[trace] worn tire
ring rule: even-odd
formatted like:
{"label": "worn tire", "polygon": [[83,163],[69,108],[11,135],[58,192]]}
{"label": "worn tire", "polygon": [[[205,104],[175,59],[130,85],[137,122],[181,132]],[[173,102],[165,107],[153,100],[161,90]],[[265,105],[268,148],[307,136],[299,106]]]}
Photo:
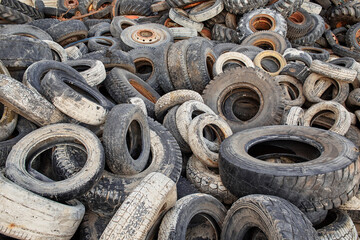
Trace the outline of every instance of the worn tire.
{"label": "worn tire", "polygon": [[311,65],[310,68],[311,71],[322,75],[336,80],[339,81],[350,83],[354,81],[357,76],[358,72],[356,70],[350,69],[337,65],[331,63],[327,63],[319,60],[314,60]]}
{"label": "worn tire", "polygon": [[78,60],[74,60],[66,61],[66,64],[77,70],[84,79],[89,86],[93,87],[98,85],[104,81],[106,77],[106,71],[104,65],[101,61],[97,60],[87,59],[76,59]]}
{"label": "worn tire", "polygon": [[[245,130],[237,133],[224,140],[220,149],[219,171],[223,183],[235,196],[239,197],[250,194],[259,194],[276,195],[289,201],[304,211],[310,212],[335,208],[349,200],[358,191],[359,171],[359,151],[351,141],[333,132],[315,128],[296,126],[268,126]],[[286,164],[258,161],[264,158],[276,157],[277,155],[291,157],[293,162],[297,157],[300,163]],[[248,142],[259,142],[246,149],[237,146],[248,146]]]}

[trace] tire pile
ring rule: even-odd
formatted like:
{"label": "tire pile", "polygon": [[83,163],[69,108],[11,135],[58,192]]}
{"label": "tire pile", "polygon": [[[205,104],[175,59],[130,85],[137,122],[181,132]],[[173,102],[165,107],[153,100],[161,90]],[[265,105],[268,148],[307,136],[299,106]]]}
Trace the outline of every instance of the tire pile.
{"label": "tire pile", "polygon": [[359,239],[355,224],[360,224],[360,197],[359,193],[360,169],[360,6],[357,1],[327,0],[253,0],[167,0],[163,1],[147,0],[1,0],[0,5],[0,194],[0,239],[175,239]]}

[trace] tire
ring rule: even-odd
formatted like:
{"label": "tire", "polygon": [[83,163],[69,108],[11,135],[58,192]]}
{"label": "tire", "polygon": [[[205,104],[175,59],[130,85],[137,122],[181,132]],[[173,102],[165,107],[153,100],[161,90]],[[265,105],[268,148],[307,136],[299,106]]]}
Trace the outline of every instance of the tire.
{"label": "tire", "polygon": [[307,32],[307,34],[302,37],[289,41],[293,44],[304,46],[310,46],[314,44],[323,34],[325,30],[325,23],[322,17],[316,14],[311,14],[311,16],[313,20],[313,27],[311,30]]}
{"label": "tire", "polygon": [[[174,42],[171,34],[166,27],[159,24],[143,24],[131,26],[123,30],[120,36],[120,41],[124,50],[128,51],[134,48],[141,47],[145,45],[151,47],[158,47],[162,46],[163,47],[170,42]],[[142,37],[142,33],[149,34],[150,31],[151,36]]]}
{"label": "tire", "polygon": [[[238,197],[250,194],[258,194],[275,195],[288,200],[303,211],[309,212],[336,208],[350,199],[357,192],[359,175],[358,166],[358,154],[357,149],[351,141],[333,132],[315,128],[296,126],[286,126],[271,126],[255,128],[239,132],[224,140],[220,148],[219,172],[224,185],[232,193]],[[268,158],[282,156],[292,161],[297,161],[302,163],[289,163],[285,164],[260,161],[258,160]],[[256,141],[261,144],[253,144],[250,149],[234,147],[241,145],[246,146],[250,142]],[[324,168],[324,162],[326,162],[326,168]],[[327,187],[331,185],[331,190]]]}
{"label": "tire", "polygon": [[207,3],[203,3],[191,9],[189,13],[189,18],[197,22],[203,22],[212,18],[219,14],[223,11],[224,7],[223,2],[220,0],[216,0]]}
{"label": "tire", "polygon": [[18,24],[24,24],[33,21],[33,18],[29,17],[29,16],[11,8],[0,4],[0,18],[1,18],[7,21]]}
{"label": "tire", "polygon": [[294,61],[294,62],[299,61],[300,61],[306,65],[308,67],[310,67],[312,62],[312,58],[310,54],[307,52],[293,48],[289,48],[287,49],[286,49],[283,55],[283,56],[287,62]]}
{"label": "tire", "polygon": [[358,234],[354,224],[349,216],[349,215],[342,211],[335,209],[334,210],[330,210],[324,221],[324,225],[317,229],[319,239],[321,240],[330,239],[345,239],[343,240],[352,239],[358,239]]}
{"label": "tire", "polygon": [[171,45],[168,51],[167,60],[168,69],[170,78],[172,84],[176,90],[183,89],[194,90],[191,84],[186,62],[187,61],[186,56],[188,49],[193,43],[189,40],[184,40],[175,43]]}
{"label": "tire", "polygon": [[308,77],[311,73],[308,67],[305,65],[301,63],[297,62],[291,62],[287,64],[280,73],[280,75],[286,75],[294,77],[302,83],[304,83]]}
{"label": "tire", "polygon": [[360,24],[358,23],[350,27],[347,31],[345,39],[346,41],[347,46],[351,48],[358,49],[356,50],[360,51],[360,46],[358,41],[357,40],[357,36],[359,35],[360,29]]}
{"label": "tire", "polygon": [[[12,68],[13,70],[20,69],[24,69],[30,66],[32,63],[43,60],[52,60],[53,58],[51,50],[46,43],[40,40],[27,37],[23,36],[11,35],[0,35],[0,58],[1,60],[7,68]],[[24,53],[25,49],[26,45],[26,54]]]}
{"label": "tire", "polygon": [[360,19],[360,12],[359,10],[360,8],[358,4],[353,4],[353,2],[349,2],[348,4],[344,4],[337,7],[331,10],[329,18],[329,20],[332,29],[333,28],[340,27],[345,25],[349,25],[356,24]]}
{"label": "tire", "polygon": [[199,93],[201,93],[213,77],[213,73],[212,69],[218,57],[213,50],[213,44],[207,40],[202,39],[198,39],[193,41],[187,49],[185,56],[186,66],[187,73],[189,77],[190,84],[193,90]]}
{"label": "tire", "polygon": [[13,133],[16,127],[18,119],[18,114],[17,114],[9,109],[9,108],[1,104],[1,109],[0,126],[0,141],[3,141],[10,137]]}
{"label": "tire", "polygon": [[304,110],[300,107],[291,107],[289,110],[284,113],[283,118],[283,122],[282,120],[283,125],[302,126],[304,125]]}
{"label": "tire", "polygon": [[164,72],[168,70],[164,66],[165,59],[162,58],[162,56],[157,48],[147,47],[140,47],[132,50],[128,52],[132,58],[136,68],[136,72],[137,76],[141,77],[141,76],[150,75],[147,77],[142,77],[142,79],[147,82],[150,86],[158,92],[162,91],[159,84],[159,81],[166,81],[168,77]]}
{"label": "tire", "polygon": [[160,98],[160,95],[145,82],[143,81],[135,75],[125,70],[118,68],[114,68],[110,73],[105,80],[105,86],[107,90],[113,99],[118,103],[125,103],[129,97],[139,97],[145,102],[149,116],[155,117],[155,107],[154,103]]}
{"label": "tire", "polygon": [[104,81],[106,77],[106,71],[104,65],[101,61],[97,60],[85,59],[80,59],[76,60],[71,60],[66,62],[66,64],[77,70],[84,79],[89,86],[93,87],[98,85]]}
{"label": "tire", "polygon": [[336,44],[332,46],[333,53],[339,56],[344,57],[350,57],[356,60],[356,61],[360,61],[360,52],[340,45],[338,44]]}
{"label": "tire", "polygon": [[207,145],[203,136],[203,134],[205,127],[210,126],[213,132],[218,136],[217,139],[218,146],[220,146],[221,142],[226,138],[232,135],[232,131],[226,121],[220,117],[216,115],[210,113],[206,113],[198,116],[193,119],[188,127],[188,143],[191,148],[193,153],[201,162],[209,167],[218,167],[218,161],[219,157],[218,152],[219,148],[215,149],[215,151],[210,150]]}
{"label": "tire", "polygon": [[335,102],[344,103],[349,93],[349,84],[341,82],[328,78],[316,73],[311,73],[306,79],[303,85],[303,92],[306,98],[309,102],[316,103],[330,100]]}
{"label": "tire", "polygon": [[120,2],[119,13],[119,15],[134,15],[149,16],[153,15],[153,14],[150,8],[153,2],[152,0],[144,0],[126,0]]}
{"label": "tire", "polygon": [[[104,169],[102,176],[97,184],[80,198],[80,199],[90,210],[107,215],[113,215],[126,198],[134,189],[144,177],[153,172],[159,172],[167,176],[175,182],[177,182],[180,176],[182,163],[181,153],[175,140],[169,132],[160,124],[147,117],[150,129],[152,161],[146,169],[140,173],[131,176],[119,175],[114,174]],[[62,148],[53,152],[53,160],[55,165],[55,169],[61,177],[71,176],[81,169],[77,159],[70,157],[69,150]],[[78,158],[79,154],[74,155]]]}
{"label": "tire", "polygon": [[254,9],[257,9],[261,7],[263,7],[269,2],[266,0],[258,0],[250,2],[242,0],[224,0],[224,5],[226,10],[231,13],[239,15],[243,14],[250,11]]}
{"label": "tire", "polygon": [[344,82],[349,83],[353,82],[356,78],[358,74],[356,70],[350,69],[337,65],[330,63],[326,63],[322,61],[318,60],[314,60],[310,68],[311,71],[322,75],[331,78],[335,80]]}
{"label": "tire", "polygon": [[[284,57],[279,53],[275,51],[269,50],[265,50],[267,51],[263,51],[257,55],[253,61],[255,66],[256,66],[268,73],[269,73],[270,76],[277,76],[285,66],[286,65],[286,61]],[[267,62],[273,62],[276,67],[272,69],[266,66]],[[266,63],[265,61],[266,59],[267,61]]]}
{"label": "tire", "polygon": [[174,206],[177,198],[176,193],[176,185],[171,179],[160,173],[151,173],[145,177],[129,196],[126,199],[110,221],[100,238],[101,240],[112,239],[145,239],[149,232],[156,222],[158,218],[173,206]]}
{"label": "tire", "polygon": [[75,46],[72,46],[65,49],[65,50],[67,54],[69,60],[76,60],[81,58],[82,57],[82,53],[79,49],[79,48]]}
{"label": "tire", "polygon": [[19,120],[17,121],[16,130],[19,133],[15,135],[15,136],[11,138],[7,138],[6,140],[2,140],[0,143],[0,167],[1,169],[5,167],[5,164],[8,156],[12,148],[18,141],[29,133],[36,129],[36,126],[23,118],[19,117]]}
{"label": "tire", "polygon": [[226,208],[217,200],[213,197],[206,194],[202,194],[192,194],[185,197],[177,201],[175,205],[171,210],[167,212],[162,221],[160,226],[158,240],[165,240],[186,239],[188,229],[193,225],[199,225],[205,222],[210,222],[211,225],[215,234],[214,239],[220,239],[220,233],[222,226],[226,213]]}
{"label": "tire", "polygon": [[163,95],[159,98],[155,104],[155,114],[157,119],[161,122],[168,111],[177,105],[180,105],[187,101],[191,100],[195,100],[200,102],[204,102],[200,94],[194,91],[190,90],[176,90]]}
{"label": "tire", "polygon": [[146,106],[143,100],[137,97],[132,97],[127,100],[127,103],[134,105],[140,108],[141,110],[144,114],[146,116],[148,115],[147,112]]}
{"label": "tire", "polygon": [[309,30],[313,27],[313,22],[310,14],[305,10],[301,8],[299,10],[295,12],[286,19],[288,28],[286,37],[292,40],[298,38],[302,37],[307,34]]}
{"label": "tire", "polygon": [[[24,189],[4,177],[3,172],[0,175],[0,187],[1,191],[0,200],[2,203],[0,207],[0,232],[10,237],[26,239],[38,239],[42,240],[60,238],[65,239],[69,239],[73,236],[83,217],[86,208],[77,200],[72,200],[67,203],[59,203],[42,197]],[[9,211],[11,208],[11,214]]]}
{"label": "tire", "polygon": [[[105,122],[106,117],[108,113],[114,105],[99,92],[92,88],[84,82],[74,79],[67,74],[58,70],[53,70],[46,74],[41,82],[41,86],[47,99],[53,103],[57,108],[65,114],[78,121],[91,125],[99,125]],[[73,90],[72,86],[78,88]]]}
{"label": "tire", "polygon": [[97,24],[90,27],[88,33],[88,38],[100,36],[111,36],[111,33],[110,28],[111,24],[107,22],[101,22]]}
{"label": "tire", "polygon": [[304,212],[304,213],[306,216],[311,222],[313,226],[317,226],[318,225],[325,220],[326,217],[329,211],[330,210],[321,210],[323,211],[311,212]]}
{"label": "tire", "polygon": [[329,101],[325,101],[313,105],[305,112],[304,119],[304,126],[311,126],[313,122],[313,119],[321,113],[325,111],[326,113],[326,111],[334,113],[335,122],[329,130],[339,134],[340,135],[345,135],[349,129],[351,124],[351,118],[349,112],[340,104],[336,102]]}
{"label": "tire", "polygon": [[39,19],[32,21],[26,24],[29,25],[34,26],[39,28],[45,31],[50,27],[55,24],[59,23],[60,21],[60,20],[53,18],[48,18],[44,19]]}
{"label": "tire", "polygon": [[[285,107],[285,97],[280,86],[272,80],[271,76],[259,69],[243,68],[236,68],[228,71],[215,77],[205,89],[203,93],[203,97],[205,104],[209,106],[215,113],[225,119],[231,128],[233,132],[237,132],[249,128],[261,126],[279,124]],[[254,113],[254,106],[258,109],[258,111]],[[242,104],[242,101],[251,103],[249,104]],[[238,109],[237,114],[232,110]],[[258,108],[259,104],[263,107]]]}
{"label": "tire", "polygon": [[53,54],[53,58],[55,61],[66,62],[68,58],[65,49],[57,43],[53,41],[47,40],[41,40],[44,41],[48,45],[51,50]]}
{"label": "tire", "polygon": [[[72,124],[54,124],[36,130],[30,133],[20,140],[12,149],[7,159],[5,173],[8,178],[21,186],[42,196],[58,200],[59,201],[73,199],[88,191],[99,179],[104,168],[105,163],[104,156],[104,151],[99,139],[89,130],[83,127]],[[32,177],[26,169],[26,162],[31,152],[40,149],[48,149],[56,145],[69,141],[68,139],[75,139],[85,146],[88,155],[87,160],[83,168],[76,174],[71,177],[58,182],[45,182]]]}
{"label": "tire", "polygon": [[313,60],[319,60],[325,62],[329,59],[330,55],[330,53],[326,50],[321,48],[311,47],[309,47],[301,46],[297,48],[309,54]]}
{"label": "tire", "polygon": [[191,149],[187,142],[185,141],[180,133],[178,128],[176,124],[176,113],[178,109],[181,106],[175,106],[173,107],[172,107],[166,115],[165,115],[163,123],[164,127],[170,132],[175,139],[179,146],[181,151],[184,153],[191,153]]}
{"label": "tire", "polygon": [[252,34],[246,37],[241,43],[242,46],[253,46],[262,48],[265,50],[273,50],[278,52],[281,54],[285,53],[284,52],[288,47],[284,37],[277,33],[272,31],[260,31]]}
{"label": "tire", "polygon": [[248,57],[253,61],[257,54],[264,50],[260,48],[255,46],[239,46],[239,45],[230,50],[230,52],[235,52],[242,53]]}
{"label": "tire", "polygon": [[208,106],[201,102],[198,102],[194,100],[191,100],[184,103],[180,106],[176,112],[176,124],[179,131],[179,132],[184,140],[189,144],[189,134],[188,130],[191,123],[193,119],[196,115],[200,115],[206,113],[212,114],[215,115],[215,114],[212,109],[208,107]]}
{"label": "tire", "polygon": [[193,154],[189,160],[186,167],[186,177],[200,192],[205,193],[211,195],[219,200],[225,204],[231,204],[237,200],[237,198],[229,192],[223,184],[218,173],[214,169],[210,168],[204,164],[197,158]]}
{"label": "tire", "polygon": [[177,183],[177,198],[178,200],[182,198],[191,194],[197,193],[201,193],[198,190],[186,177],[180,176],[179,180]]}
{"label": "tire", "polygon": [[[63,122],[67,121],[67,118],[49,102],[39,94],[35,92],[28,88],[20,82],[10,77],[5,75],[1,75],[0,78],[1,85],[0,90],[0,99],[2,103],[6,106],[10,107],[13,111],[35,123],[40,126],[42,126],[59,122]],[[22,98],[19,98],[19,94],[21,94]]]}
{"label": "tire", "polygon": [[205,24],[197,22],[190,19],[188,13],[185,11],[179,8],[171,8],[169,12],[169,18],[176,23],[184,27],[191,28],[195,29],[197,32],[201,32],[203,29]]}
{"label": "tire", "polygon": [[238,67],[250,67],[254,68],[255,66],[252,60],[244,54],[243,53],[233,52],[228,52],[219,56],[219,58],[217,59],[213,68],[213,74],[216,76],[228,69]]}
{"label": "tire", "polygon": [[78,72],[67,64],[52,60],[45,60],[41,61],[38,61],[32,64],[28,67],[24,73],[23,78],[23,83],[30,89],[42,95],[44,94],[43,90],[41,86],[41,81],[46,73],[51,70],[59,70],[80,81],[86,82],[86,80],[81,76],[79,72]]}
{"label": "tire", "polygon": [[360,106],[360,102],[359,99],[360,101],[359,95],[360,97],[360,89],[358,88],[357,88],[355,89],[349,93],[349,95],[347,99],[347,102],[346,103],[352,107],[353,107],[357,108],[356,107]]}
{"label": "tire", "polygon": [[103,135],[103,141],[107,165],[113,173],[123,175],[131,175],[139,173],[144,170],[148,162],[150,151],[150,137],[149,128],[146,117],[141,110],[141,109],[136,106],[129,104],[120,104],[113,108],[108,115],[104,126]]}
{"label": "tire", "polygon": [[214,24],[214,26],[212,28],[211,34],[213,40],[226,43],[240,43],[240,40],[241,38],[238,32],[232,29],[226,27],[221,24]]}
{"label": "tire", "polygon": [[219,56],[227,52],[229,52],[234,48],[239,46],[238,44],[232,43],[219,43],[215,45],[214,49],[213,49],[216,55]]}
{"label": "tire", "polygon": [[87,28],[83,22],[79,20],[68,20],[70,21],[61,22],[53,25],[47,29],[47,31],[53,39],[54,41],[59,43],[60,45],[65,46],[76,41],[87,38],[88,30]]}
{"label": "tire", "polygon": [[93,52],[94,51],[99,51],[103,50],[108,51],[115,50],[120,48],[120,44],[118,40],[114,38],[110,37],[100,36],[96,36],[98,37],[93,37],[89,39],[88,43],[88,47],[89,51]]}
{"label": "tire", "polygon": [[32,7],[22,2],[15,0],[3,0],[2,2],[1,0],[1,5],[11,8],[14,10],[18,11],[34,19],[40,19],[44,18],[44,14],[35,8]]}
{"label": "tire", "polygon": [[195,29],[183,27],[172,27],[174,28],[169,28],[169,30],[171,34],[172,35],[174,40],[182,40],[198,36],[198,32]]}
{"label": "tire", "polygon": [[305,97],[303,94],[303,87],[301,82],[295,78],[290,76],[284,75],[279,75],[275,77],[275,81],[282,87],[285,92],[285,96],[286,100],[285,102],[287,107],[299,106],[300,108],[305,102]]}
{"label": "tire", "polygon": [[21,35],[30,37],[41,40],[47,40],[52,41],[52,37],[46,32],[38,27],[25,24],[19,24],[13,25],[8,24],[4,25],[0,25],[0,34],[17,35]]}
{"label": "tire", "polygon": [[221,239],[243,239],[247,237],[256,239],[255,237],[270,239],[317,239],[317,234],[311,223],[299,209],[292,204],[281,198],[273,196],[259,195],[255,194],[244,197],[235,202],[229,210],[225,218],[221,235]]}
{"label": "tire", "polygon": [[273,31],[279,34],[284,37],[286,36],[287,32],[287,24],[285,18],[281,14],[276,11],[264,8],[260,9],[256,9],[243,15],[239,22],[237,29],[241,34],[246,37],[256,32],[266,30]]}
{"label": "tire", "polygon": [[113,37],[120,38],[122,32],[125,28],[125,27],[137,25],[137,22],[131,19],[127,18],[123,16],[117,16],[112,19],[110,27],[110,31]]}

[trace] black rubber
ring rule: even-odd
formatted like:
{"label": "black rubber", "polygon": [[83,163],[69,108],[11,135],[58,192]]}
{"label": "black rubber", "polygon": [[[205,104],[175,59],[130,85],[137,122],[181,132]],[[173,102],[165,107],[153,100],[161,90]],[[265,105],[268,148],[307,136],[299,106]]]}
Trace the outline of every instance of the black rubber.
{"label": "black rubber", "polygon": [[258,68],[235,68],[225,72],[217,76],[208,84],[203,93],[204,103],[210,107],[214,112],[224,118],[234,132],[240,131],[249,128],[268,125],[279,124],[285,107],[285,95],[279,84],[275,82],[271,76]]}
{"label": "black rubber", "polygon": [[54,41],[59,43],[60,45],[64,46],[70,43],[86,38],[88,33],[88,29],[87,28],[83,22],[79,20],[70,20],[68,21],[64,21],[53,25],[47,29],[47,31],[53,39]]}
{"label": "black rubber", "polygon": [[110,221],[111,220],[111,216],[102,215],[95,213],[90,210],[87,210],[80,225],[78,229],[78,234],[80,239],[85,240],[96,240],[100,239],[101,235]]}
{"label": "black rubber", "polygon": [[144,170],[148,162],[150,151],[150,136],[148,123],[145,115],[140,108],[132,104],[119,104],[112,109],[107,116],[103,132],[103,142],[106,160],[107,165],[113,173],[127,175],[131,175],[136,174]]}
{"label": "black rubber", "polygon": [[131,97],[138,97],[142,99],[145,103],[149,116],[155,117],[155,113],[154,110],[155,106],[154,104],[160,96],[153,88],[144,81],[138,77],[134,74],[123,69],[118,68],[114,68],[107,76],[104,82],[107,90],[113,99],[119,103],[126,103],[127,99]]}
{"label": "black rubber", "polygon": [[219,56],[224,53],[229,52],[234,48],[239,46],[238,44],[232,43],[219,43],[215,45],[213,51],[214,49],[214,51],[217,56]]}
{"label": "black rubber", "polygon": [[295,77],[297,79],[302,83],[304,83],[306,79],[311,73],[308,67],[305,65],[301,63],[297,62],[290,62],[284,67],[280,73],[280,75],[287,75]]}
{"label": "black rubber", "polygon": [[243,14],[257,8],[264,7],[268,2],[268,0],[257,0],[249,2],[250,1],[242,0],[224,0],[223,2],[225,7],[228,12],[235,14]]}
{"label": "black rubber", "polygon": [[328,18],[331,28],[336,28],[347,25],[352,25],[358,23],[360,20],[360,5],[358,4],[353,4],[355,3],[351,1],[347,3],[336,7],[332,9],[331,8],[327,11],[330,11],[330,15]]}
{"label": "black rubber", "polygon": [[149,16],[153,15],[152,11],[151,11],[150,7],[153,3],[153,1],[151,0],[122,0],[120,4],[119,11],[119,15],[134,15]]}
{"label": "black rubber", "polygon": [[313,240],[317,239],[316,230],[313,228],[311,223],[299,209],[285,200],[275,196],[257,195],[250,195],[239,199],[239,200],[234,203],[227,213],[223,226],[221,235],[221,239],[288,239],[299,240],[304,239]]}
{"label": "black rubber", "polygon": [[52,41],[53,40],[51,36],[45,31],[35,26],[33,26],[25,24],[19,24],[13,25],[7,24],[5,25],[0,25],[0,34],[17,35],[27,36],[33,38],[43,40],[48,40]]}
{"label": "black rubber", "polygon": [[275,3],[266,6],[268,7],[279,12],[285,17],[287,17],[291,15],[292,13],[297,11],[300,7],[303,4],[304,0],[277,0],[279,1],[275,1]]}
{"label": "black rubber", "polygon": [[349,47],[357,50],[360,51],[360,48],[359,39],[356,38],[356,33],[360,31],[360,23],[357,23],[352,26],[347,30],[345,39],[346,41],[347,46]]}
{"label": "black rubber", "polygon": [[[150,129],[157,135],[157,140],[162,148],[161,153],[157,152],[158,159],[151,158],[151,164],[142,172],[133,176],[117,175],[105,170],[102,175],[102,176],[97,184],[79,199],[91,210],[102,214],[113,215],[121,204],[125,199],[145,176],[152,172],[160,172],[167,176],[175,182],[177,182],[180,176],[182,163],[181,153],[175,140],[169,132],[159,123],[150,118],[147,117]],[[67,146],[64,146],[56,149],[53,153],[53,159],[56,171],[58,175],[63,177],[75,174],[81,167],[81,160],[78,159],[87,156],[79,149]],[[69,149],[75,149],[75,154],[70,154]],[[150,150],[154,151],[155,149]]]}
{"label": "black rubber", "polygon": [[[310,212],[335,208],[343,204],[356,194],[358,189],[360,174],[358,170],[358,164],[359,151],[351,141],[340,135],[326,130],[308,127],[292,126],[267,126],[242,131],[231,136],[223,141],[220,148],[219,172],[224,185],[232,193],[238,197],[250,194],[262,194],[275,195],[286,199],[304,211]],[[278,159],[287,159],[287,164],[280,163]],[[240,148],[237,146],[245,146]]]}
{"label": "black rubber", "polygon": [[[287,34],[286,36],[290,39],[295,39],[303,36],[307,34],[309,30],[313,27],[313,22],[311,16],[307,11],[301,8],[296,12],[295,12],[287,18]],[[298,19],[299,16],[302,19]]]}
{"label": "black rubber", "polygon": [[281,35],[275,32],[271,31],[258,31],[246,37],[241,43],[242,46],[255,46],[261,48],[265,50],[273,50],[283,54],[285,50],[289,47],[285,38]]}
{"label": "black rubber", "polygon": [[38,19],[33,21],[29,23],[28,24],[39,28],[45,31],[50,27],[55,24],[59,23],[60,21],[60,20],[52,18],[47,18],[45,19]]}
{"label": "black rubber", "polygon": [[240,43],[241,38],[238,32],[221,24],[214,24],[213,28],[212,29],[212,39],[216,41],[229,43],[227,42],[236,43]]}
{"label": "black rubber", "polygon": [[354,50],[356,49],[352,49],[339,45],[340,44],[336,44],[332,46],[332,49],[334,53],[335,54],[342,57],[350,57],[354,59],[359,62],[360,60],[360,51]]}
{"label": "black rubber", "polygon": [[1,5],[9,7],[30,17],[34,19],[40,19],[44,18],[44,14],[35,8],[32,7],[28,5],[17,0],[2,0],[1,3]]}
{"label": "black rubber", "polygon": [[328,60],[330,56],[330,54],[327,50],[320,48],[312,47],[302,46],[301,46],[297,48],[299,49],[306,52],[311,56],[313,60],[319,60],[324,61],[324,62]]}
{"label": "black rubber", "polygon": [[29,16],[18,11],[10,7],[5,6],[1,4],[0,5],[0,18],[11,22],[14,23],[21,24],[28,23],[34,20],[30,17]]}
{"label": "black rubber", "polygon": [[320,15],[316,14],[310,14],[313,20],[313,28],[310,30],[309,30],[307,34],[302,37],[295,39],[294,39],[290,41],[293,45],[294,44],[302,46],[310,46],[314,44],[323,34],[325,30],[325,23],[323,19]]}

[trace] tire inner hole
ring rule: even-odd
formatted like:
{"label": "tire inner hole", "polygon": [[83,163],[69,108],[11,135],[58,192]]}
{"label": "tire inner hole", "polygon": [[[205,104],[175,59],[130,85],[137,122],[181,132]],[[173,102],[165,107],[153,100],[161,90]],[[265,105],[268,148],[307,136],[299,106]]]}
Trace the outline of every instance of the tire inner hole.
{"label": "tire inner hole", "polygon": [[246,232],[244,235],[245,236],[241,239],[258,240],[268,240],[267,236],[266,235],[260,228],[256,227],[250,227]]}
{"label": "tire inner hole", "polygon": [[136,59],[134,62],[136,70],[137,73],[142,74],[149,74],[153,72],[154,71],[153,68],[154,64],[148,59],[140,58],[141,59]]}
{"label": "tire inner hole", "polygon": [[274,73],[278,71],[279,71],[281,65],[279,60],[277,58],[270,56],[266,56],[268,57],[264,57],[261,61],[261,64],[262,68],[266,70],[268,72]]}
{"label": "tire inner hole", "polygon": [[91,101],[97,103],[99,103],[99,101],[95,98],[87,91],[80,87],[75,85],[69,81],[68,80],[64,80],[64,83],[72,89],[78,93],[82,96]]}
{"label": "tire inner hole", "polygon": [[[322,100],[326,100],[327,101],[332,100],[338,96],[339,92],[339,86],[335,81],[329,80],[327,81],[331,81],[331,85],[326,88],[325,90],[323,89],[320,91],[324,92],[319,96]],[[322,78],[315,82],[315,87],[318,84],[319,80],[323,79]]]}
{"label": "tire inner hole", "polygon": [[275,163],[297,163],[306,162],[318,158],[321,154],[318,148],[309,144],[305,142],[290,139],[286,140],[275,140],[265,140],[256,144],[255,144],[248,149],[248,154],[253,157],[265,161]]}
{"label": "tire inner hole", "polygon": [[131,156],[134,160],[137,160],[140,156],[142,152],[143,148],[143,144],[142,140],[143,138],[142,129],[138,121],[134,120],[130,123],[126,135],[126,140],[127,148]]}
{"label": "tire inner hole", "polygon": [[208,74],[209,72],[210,79],[213,79],[214,75],[213,77],[213,66],[215,63],[215,57],[212,55],[207,55],[206,59],[206,63]]}
{"label": "tire inner hole", "polygon": [[[310,124],[311,127],[314,127],[326,130],[328,130],[332,127],[335,122],[335,115],[332,111],[328,110],[324,110],[315,114],[313,118],[311,119]],[[328,120],[328,124],[326,124],[320,119],[325,118]]]}
{"label": "tire inner hole", "polygon": [[226,60],[224,64],[223,65],[222,70],[224,71],[235,68],[240,67],[246,67],[246,65],[240,60],[235,59],[231,59],[227,61]]}
{"label": "tire inner hole", "polygon": [[289,100],[294,100],[298,98],[300,94],[299,89],[293,84],[289,82],[280,82],[280,85],[284,90],[287,98],[289,98]]}
{"label": "tire inner hole", "polygon": [[300,12],[298,11],[296,12],[291,15],[290,15],[288,19],[292,22],[296,24],[299,24],[300,25],[304,23],[305,22],[305,18],[303,14]]}
{"label": "tire inner hole", "polygon": [[274,25],[274,23],[270,17],[271,16],[266,16],[262,15],[258,17],[254,17],[250,22],[251,30],[253,30],[255,32],[260,31],[273,29]]}
{"label": "tire inner hole", "polygon": [[264,50],[275,50],[275,46],[274,43],[273,43],[269,40],[264,39],[264,40],[257,41],[253,43],[253,45],[260,48]]}
{"label": "tire inner hole", "polygon": [[187,227],[185,239],[209,239],[213,240],[220,239],[220,229],[218,225],[209,215],[205,214],[196,214],[190,221]]}
{"label": "tire inner hole", "polygon": [[82,72],[90,69],[92,67],[85,65],[77,65],[73,66],[70,66],[79,72]]}

